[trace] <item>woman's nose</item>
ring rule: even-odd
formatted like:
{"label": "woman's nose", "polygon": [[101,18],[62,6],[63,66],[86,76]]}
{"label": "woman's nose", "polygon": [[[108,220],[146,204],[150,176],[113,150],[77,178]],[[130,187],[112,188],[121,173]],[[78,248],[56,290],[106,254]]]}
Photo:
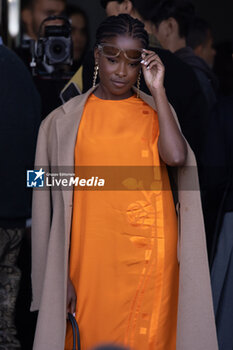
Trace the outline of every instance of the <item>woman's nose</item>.
{"label": "woman's nose", "polygon": [[123,77],[127,75],[127,65],[124,61],[120,61],[117,66],[116,74],[121,77]]}

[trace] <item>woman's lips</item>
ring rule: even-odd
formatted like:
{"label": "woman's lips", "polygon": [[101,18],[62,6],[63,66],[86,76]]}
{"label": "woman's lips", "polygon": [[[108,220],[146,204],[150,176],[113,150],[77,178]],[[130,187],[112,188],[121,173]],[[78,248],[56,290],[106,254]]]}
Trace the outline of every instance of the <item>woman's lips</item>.
{"label": "woman's lips", "polygon": [[127,83],[123,81],[112,80],[112,82],[115,86],[120,88],[121,87],[125,86]]}

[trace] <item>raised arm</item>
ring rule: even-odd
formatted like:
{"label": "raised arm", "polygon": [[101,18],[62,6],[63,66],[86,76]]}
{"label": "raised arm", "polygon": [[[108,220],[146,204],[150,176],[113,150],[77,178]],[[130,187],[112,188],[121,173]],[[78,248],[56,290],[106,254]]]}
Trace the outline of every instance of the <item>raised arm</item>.
{"label": "raised arm", "polygon": [[174,118],[169,104],[167,99],[163,81],[164,83],[164,67],[159,57],[155,52],[148,50],[144,50],[142,65],[143,74],[144,74],[145,81],[155,101],[158,115],[160,132],[158,143],[159,154],[162,159],[167,165],[174,166],[180,166],[184,164],[186,158],[187,150],[185,141]]}

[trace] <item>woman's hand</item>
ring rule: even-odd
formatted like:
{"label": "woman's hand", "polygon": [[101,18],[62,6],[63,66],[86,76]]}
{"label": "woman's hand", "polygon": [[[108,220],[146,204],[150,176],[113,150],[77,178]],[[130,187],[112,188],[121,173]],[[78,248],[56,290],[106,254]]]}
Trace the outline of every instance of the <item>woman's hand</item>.
{"label": "woman's hand", "polygon": [[69,313],[74,314],[76,309],[76,293],[73,285],[68,275],[67,288],[67,314]]}
{"label": "woman's hand", "polygon": [[153,95],[153,91],[164,87],[164,73],[165,71],[164,66],[158,55],[153,51],[148,50],[144,49],[143,51],[141,65],[142,63],[142,69],[145,81],[149,90]]}

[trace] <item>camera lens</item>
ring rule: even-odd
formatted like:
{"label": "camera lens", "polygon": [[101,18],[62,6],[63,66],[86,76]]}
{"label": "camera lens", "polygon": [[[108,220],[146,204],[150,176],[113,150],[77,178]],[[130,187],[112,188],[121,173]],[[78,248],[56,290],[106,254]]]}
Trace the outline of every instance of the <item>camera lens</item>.
{"label": "camera lens", "polygon": [[51,57],[58,60],[61,59],[63,60],[66,55],[66,46],[64,42],[60,39],[56,39],[50,42],[50,48],[49,50]]}
{"label": "camera lens", "polygon": [[62,47],[60,44],[57,44],[53,46],[52,49],[55,55],[57,55],[61,54],[63,48]]}
{"label": "camera lens", "polygon": [[52,37],[47,40],[45,47],[45,52],[47,57],[51,63],[56,64],[65,62],[66,60],[69,56],[70,49],[70,45],[69,41],[65,38],[56,38]]}

